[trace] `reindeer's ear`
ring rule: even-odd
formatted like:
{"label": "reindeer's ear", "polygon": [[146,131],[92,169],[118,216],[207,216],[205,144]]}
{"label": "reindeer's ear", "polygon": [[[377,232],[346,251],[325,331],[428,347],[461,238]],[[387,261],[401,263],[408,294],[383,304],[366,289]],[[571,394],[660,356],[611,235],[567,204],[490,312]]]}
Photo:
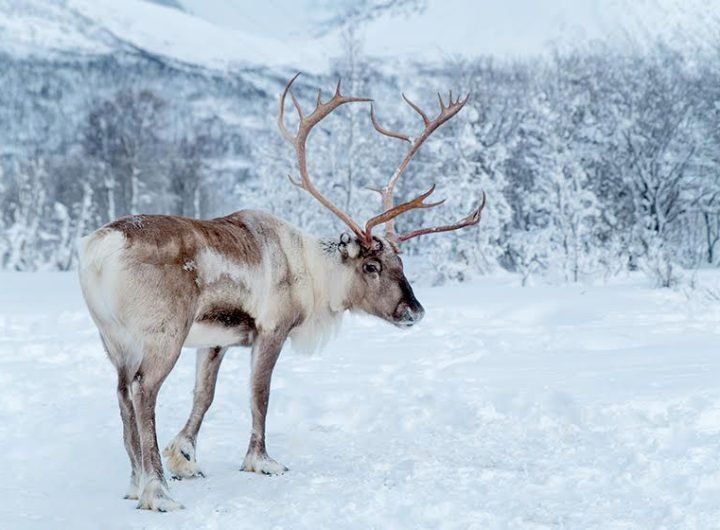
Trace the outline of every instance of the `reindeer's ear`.
{"label": "reindeer's ear", "polygon": [[353,259],[357,257],[360,253],[360,246],[356,240],[348,233],[343,233],[340,237],[340,241],[338,245],[338,248],[344,260],[345,259],[349,258]]}

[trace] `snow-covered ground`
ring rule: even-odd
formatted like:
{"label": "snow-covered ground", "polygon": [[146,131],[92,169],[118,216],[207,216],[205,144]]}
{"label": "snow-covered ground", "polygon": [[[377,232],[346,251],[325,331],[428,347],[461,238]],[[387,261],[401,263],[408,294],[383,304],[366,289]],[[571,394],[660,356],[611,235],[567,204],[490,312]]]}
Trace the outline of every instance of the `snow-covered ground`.
{"label": "snow-covered ground", "polygon": [[[247,528],[431,528],[720,529],[720,304],[687,297],[679,292],[649,289],[641,278],[624,279],[607,286],[519,287],[515,278],[487,278],[470,285],[417,289],[428,315],[418,327],[404,332],[370,319],[352,318],[321,356],[304,357],[287,350],[280,360],[273,383],[268,430],[269,453],[292,470],[283,476],[269,477],[239,472],[249,433],[247,350],[232,350],[222,367],[216,400],[199,435],[199,461],[208,478],[171,483],[171,493],[187,509],[163,515],[135,510],[135,502],[122,499],[129,473],[115,395],[115,377],[81,301],[74,274],[0,274],[0,451],[3,473],[0,482],[0,527],[8,529]],[[187,350],[163,388],[158,405],[159,445],[164,446],[182,425],[190,407],[194,365],[194,353]]]}

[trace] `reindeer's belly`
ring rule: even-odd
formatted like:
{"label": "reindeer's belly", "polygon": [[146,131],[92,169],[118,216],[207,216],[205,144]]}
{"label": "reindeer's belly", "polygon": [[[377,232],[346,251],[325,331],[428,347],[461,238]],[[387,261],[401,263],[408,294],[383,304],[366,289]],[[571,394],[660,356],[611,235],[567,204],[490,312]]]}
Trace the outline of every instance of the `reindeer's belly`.
{"label": "reindeer's belly", "polygon": [[240,308],[232,307],[213,307],[203,311],[198,315],[189,332],[184,344],[185,347],[208,347],[237,345],[242,346],[251,346],[255,339],[256,331],[254,319]]}

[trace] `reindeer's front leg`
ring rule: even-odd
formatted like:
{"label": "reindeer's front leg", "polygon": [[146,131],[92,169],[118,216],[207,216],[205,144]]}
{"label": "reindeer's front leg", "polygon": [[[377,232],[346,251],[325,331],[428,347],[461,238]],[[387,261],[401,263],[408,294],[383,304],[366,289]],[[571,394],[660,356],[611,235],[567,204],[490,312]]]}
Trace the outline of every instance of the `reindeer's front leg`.
{"label": "reindeer's front leg", "polygon": [[265,434],[266,417],[268,406],[272,373],[287,334],[281,334],[269,335],[259,334],[252,349],[251,388],[252,430],[248,449],[241,470],[266,474],[283,474],[288,468],[269,457],[266,451]]}

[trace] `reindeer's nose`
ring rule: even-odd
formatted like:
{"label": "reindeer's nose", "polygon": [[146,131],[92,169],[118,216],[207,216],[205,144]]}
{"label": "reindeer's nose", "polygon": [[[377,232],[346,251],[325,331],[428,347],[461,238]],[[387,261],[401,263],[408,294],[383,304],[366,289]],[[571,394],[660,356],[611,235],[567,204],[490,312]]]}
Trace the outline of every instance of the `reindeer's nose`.
{"label": "reindeer's nose", "polygon": [[416,307],[412,308],[409,312],[410,314],[410,318],[413,324],[420,322],[423,318],[425,314],[424,308],[418,303],[416,303]]}
{"label": "reindeer's nose", "polygon": [[406,327],[412,326],[423,319],[425,312],[424,308],[415,299],[409,304],[401,304],[396,313],[396,322],[399,326]]}

